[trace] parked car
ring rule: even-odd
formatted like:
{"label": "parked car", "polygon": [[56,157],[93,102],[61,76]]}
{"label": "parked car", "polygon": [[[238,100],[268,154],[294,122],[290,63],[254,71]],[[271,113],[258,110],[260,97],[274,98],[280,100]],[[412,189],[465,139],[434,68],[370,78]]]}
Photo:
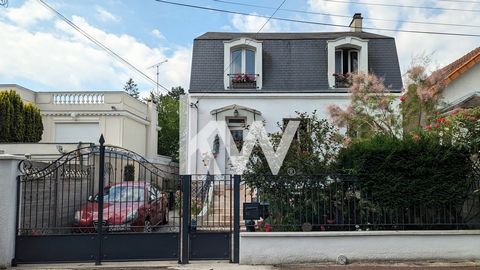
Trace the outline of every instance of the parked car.
{"label": "parked car", "polygon": [[[111,185],[104,188],[103,223],[104,229],[108,231],[137,231],[151,232],[157,225],[168,223],[168,197],[166,193],[160,191],[159,188],[152,184],[140,182],[123,182],[123,183]],[[82,205],[75,213],[73,226],[77,232],[95,232],[98,224],[98,194],[90,197],[88,202]]]}

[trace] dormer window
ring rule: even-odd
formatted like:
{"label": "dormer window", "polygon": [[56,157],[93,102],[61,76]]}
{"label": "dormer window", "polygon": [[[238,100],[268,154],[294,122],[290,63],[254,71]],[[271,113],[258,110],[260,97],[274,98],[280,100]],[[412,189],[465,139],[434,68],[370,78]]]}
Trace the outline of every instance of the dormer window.
{"label": "dormer window", "polygon": [[336,50],[335,55],[335,73],[338,74],[342,74],[355,73],[358,71],[358,67],[359,51],[356,49],[351,49],[347,48],[347,49]]}
{"label": "dormer window", "polygon": [[261,89],[262,85],[262,43],[253,39],[241,38],[236,40],[225,42],[225,54],[224,58],[225,70],[225,78],[224,82],[226,90],[232,90],[241,89],[250,90]]}
{"label": "dormer window", "polygon": [[366,73],[368,72],[368,40],[364,40],[356,37],[347,36],[347,37],[336,39],[338,40],[328,41],[328,80],[331,88],[348,88],[350,85],[349,80],[349,76],[353,73],[361,72]]}

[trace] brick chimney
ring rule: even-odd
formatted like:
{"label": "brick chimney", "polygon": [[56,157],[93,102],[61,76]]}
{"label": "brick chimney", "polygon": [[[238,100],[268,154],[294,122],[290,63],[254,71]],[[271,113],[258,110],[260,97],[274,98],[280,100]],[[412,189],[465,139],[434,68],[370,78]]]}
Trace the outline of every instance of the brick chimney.
{"label": "brick chimney", "polygon": [[363,18],[361,15],[361,13],[355,13],[352,20],[350,24],[350,31],[353,32],[362,32],[362,22]]}

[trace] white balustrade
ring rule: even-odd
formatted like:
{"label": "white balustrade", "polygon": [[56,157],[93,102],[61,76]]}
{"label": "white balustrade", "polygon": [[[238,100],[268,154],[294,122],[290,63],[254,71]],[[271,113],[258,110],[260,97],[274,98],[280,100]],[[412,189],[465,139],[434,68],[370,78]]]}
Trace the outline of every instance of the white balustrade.
{"label": "white balustrade", "polygon": [[57,93],[53,94],[53,104],[62,105],[89,105],[104,104],[104,94],[102,93]]}

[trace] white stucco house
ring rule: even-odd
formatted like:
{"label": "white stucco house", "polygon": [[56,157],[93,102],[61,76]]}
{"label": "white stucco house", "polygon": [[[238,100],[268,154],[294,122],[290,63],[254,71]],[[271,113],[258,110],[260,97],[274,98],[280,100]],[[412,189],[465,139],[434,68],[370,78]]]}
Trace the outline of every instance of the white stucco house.
{"label": "white stucco house", "polygon": [[185,158],[185,165],[182,169],[185,173],[202,174],[209,171],[209,165],[205,165],[203,154],[198,149],[199,144],[205,144],[196,135],[211,121],[225,121],[235,142],[224,142],[214,157],[221,173],[231,174],[230,161],[224,149],[233,143],[241,143],[245,135],[245,129],[254,121],[262,120],[267,132],[276,132],[280,130],[277,124],[296,118],[298,112],[311,113],[316,110],[318,116],[327,118],[327,107],[331,104],[348,106],[349,102],[348,86],[342,79],[342,75],[357,72],[370,72],[384,78],[386,85],[396,93],[400,93],[403,87],[395,42],[394,38],[370,33],[362,31],[362,16],[356,13],[351,22],[351,31],[345,32],[299,33],[229,33],[209,32],[195,38],[193,48],[191,78],[186,109],[186,133],[188,148]]}
{"label": "white stucco house", "polygon": [[470,108],[480,106],[480,47],[478,47],[438,71],[445,84],[445,89],[442,90],[441,97],[442,105],[441,112],[447,112],[459,108]]}
{"label": "white stucco house", "polygon": [[41,92],[37,92],[15,84],[0,84],[0,91],[9,90],[14,90],[20,95],[24,102],[34,103],[40,110],[44,128],[42,139],[39,143],[16,143],[0,144],[0,150],[7,154],[41,156],[55,156],[61,153],[73,150],[80,146],[92,143],[98,144],[100,135],[103,134],[107,144],[119,146],[135,152],[150,159],[158,159],[157,148],[158,126],[156,104],[150,102],[145,104],[122,91],[115,91]]}

